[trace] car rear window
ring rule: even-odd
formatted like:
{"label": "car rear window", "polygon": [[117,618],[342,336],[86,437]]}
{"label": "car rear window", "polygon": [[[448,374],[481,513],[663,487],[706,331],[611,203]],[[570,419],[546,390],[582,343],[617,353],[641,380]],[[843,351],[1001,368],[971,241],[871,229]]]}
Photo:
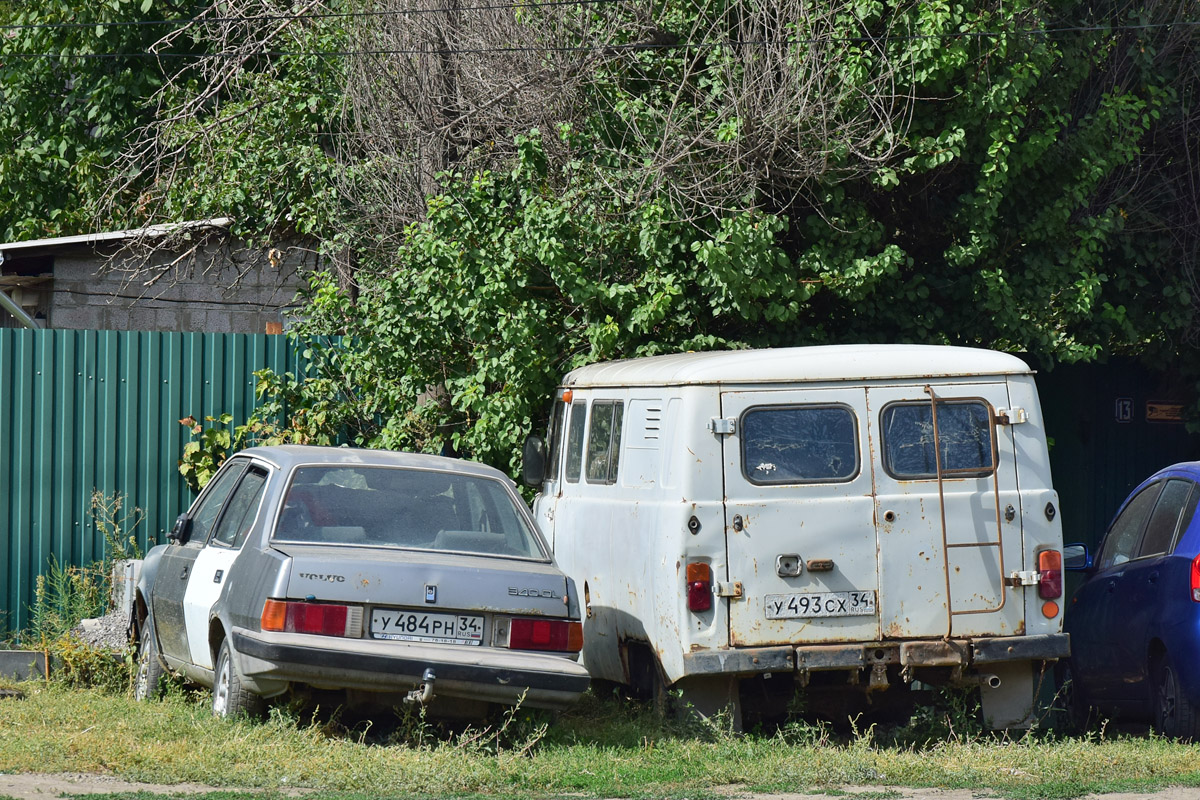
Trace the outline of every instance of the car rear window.
{"label": "car rear window", "polygon": [[500,480],[443,471],[381,466],[313,466],[295,470],[273,535],[276,540],[419,549],[542,559],[546,556],[534,530],[518,510],[516,498]]}
{"label": "car rear window", "polygon": [[[990,417],[987,405],[980,401],[939,401],[937,411],[937,438],[943,475],[958,477],[979,477],[990,474],[993,468]],[[895,403],[884,407],[881,417],[884,465],[888,473],[898,479],[928,479],[937,477],[938,469],[931,402]]]}
{"label": "car rear window", "polygon": [[763,485],[850,481],[858,472],[858,441],[855,417],[850,407],[837,405],[805,406],[764,406],[749,408],[743,415],[740,423],[743,473],[750,482]]}

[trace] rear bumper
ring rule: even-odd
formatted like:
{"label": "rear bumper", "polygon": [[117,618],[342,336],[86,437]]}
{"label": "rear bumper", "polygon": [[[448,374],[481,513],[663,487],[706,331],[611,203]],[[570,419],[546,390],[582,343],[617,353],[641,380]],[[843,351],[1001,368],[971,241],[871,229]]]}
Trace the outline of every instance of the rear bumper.
{"label": "rear bumper", "polygon": [[267,695],[282,691],[287,682],[300,682],[323,688],[358,689],[373,691],[407,691],[421,685],[426,669],[434,671],[434,695],[512,704],[520,701],[531,707],[562,708],[572,704],[589,685],[588,672],[570,657],[493,648],[328,637],[299,634],[261,632],[234,627],[230,638],[243,679]]}
{"label": "rear bumper", "polygon": [[749,674],[795,671],[799,673],[868,668],[881,664],[898,664],[915,668],[934,667],[983,667],[996,663],[1056,660],[1070,656],[1069,634],[1060,633],[1023,636],[941,640],[916,640],[904,642],[886,642],[744,648],[690,652],[684,655],[684,675]]}

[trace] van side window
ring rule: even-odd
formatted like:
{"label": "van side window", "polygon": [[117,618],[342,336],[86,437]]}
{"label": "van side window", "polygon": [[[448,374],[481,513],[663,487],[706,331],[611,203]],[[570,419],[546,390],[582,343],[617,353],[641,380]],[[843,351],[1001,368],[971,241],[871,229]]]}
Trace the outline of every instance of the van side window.
{"label": "van side window", "polygon": [[751,408],[744,412],[740,423],[743,473],[752,484],[784,484],[849,481],[858,473],[858,439],[856,421],[851,409],[844,406],[771,406]]}
{"label": "van side window", "polygon": [[552,481],[557,481],[559,478],[566,436],[564,424],[569,407],[556,396],[553,407],[547,441],[551,448],[548,471],[548,475]]}
{"label": "van side window", "polygon": [[[935,455],[932,411],[930,402],[892,403],[884,408],[881,417],[884,465],[890,475],[898,479],[928,479],[937,477],[937,460]],[[955,477],[980,477],[988,474],[993,470],[990,421],[987,405],[981,401],[947,402],[938,402],[937,418],[942,474],[953,472]]]}
{"label": "van side window", "polygon": [[588,439],[586,479],[590,483],[611,484],[616,482],[619,456],[624,404],[618,401],[596,401],[592,403],[591,420]]}
{"label": "van side window", "polygon": [[579,481],[581,475],[586,415],[586,401],[577,401],[572,404],[568,428],[568,437],[566,451],[566,479],[570,482],[575,483]]}

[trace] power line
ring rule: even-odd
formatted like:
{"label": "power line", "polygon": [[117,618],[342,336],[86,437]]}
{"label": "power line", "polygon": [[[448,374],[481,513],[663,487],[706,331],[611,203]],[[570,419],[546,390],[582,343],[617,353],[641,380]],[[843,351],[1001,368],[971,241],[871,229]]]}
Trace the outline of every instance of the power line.
{"label": "power line", "polygon": [[[967,31],[933,34],[920,34],[844,37],[817,37],[755,40],[730,40],[668,43],[638,42],[622,44],[603,44],[526,47],[522,46],[463,48],[429,48],[316,51],[225,51],[214,53],[146,52],[114,53],[6,53],[11,58],[46,58],[74,60],[136,58],[212,60],[226,58],[272,57],[312,57],[341,58],[351,56],[410,55],[455,55],[493,53],[618,51],[643,50],[679,50],[790,44],[875,44],[894,41],[917,41],[934,40],[1053,36],[1072,33],[1132,31],[1184,27],[1200,27],[1200,20],[1116,26],[1083,26],[1005,31]],[[593,0],[598,3],[610,0]]]}

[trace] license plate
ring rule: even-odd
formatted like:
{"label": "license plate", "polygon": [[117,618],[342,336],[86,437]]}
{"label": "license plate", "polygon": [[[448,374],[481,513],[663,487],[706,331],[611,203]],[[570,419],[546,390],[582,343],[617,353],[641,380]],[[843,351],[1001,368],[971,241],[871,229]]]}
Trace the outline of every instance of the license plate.
{"label": "license plate", "polygon": [[416,612],[382,609],[374,609],[371,618],[371,637],[382,639],[464,645],[480,645],[483,637],[484,620],[482,616]]}
{"label": "license plate", "polygon": [[824,592],[777,594],[767,595],[765,599],[765,613],[767,619],[787,619],[871,615],[876,614],[876,599],[874,591],[843,591],[839,592]]}

